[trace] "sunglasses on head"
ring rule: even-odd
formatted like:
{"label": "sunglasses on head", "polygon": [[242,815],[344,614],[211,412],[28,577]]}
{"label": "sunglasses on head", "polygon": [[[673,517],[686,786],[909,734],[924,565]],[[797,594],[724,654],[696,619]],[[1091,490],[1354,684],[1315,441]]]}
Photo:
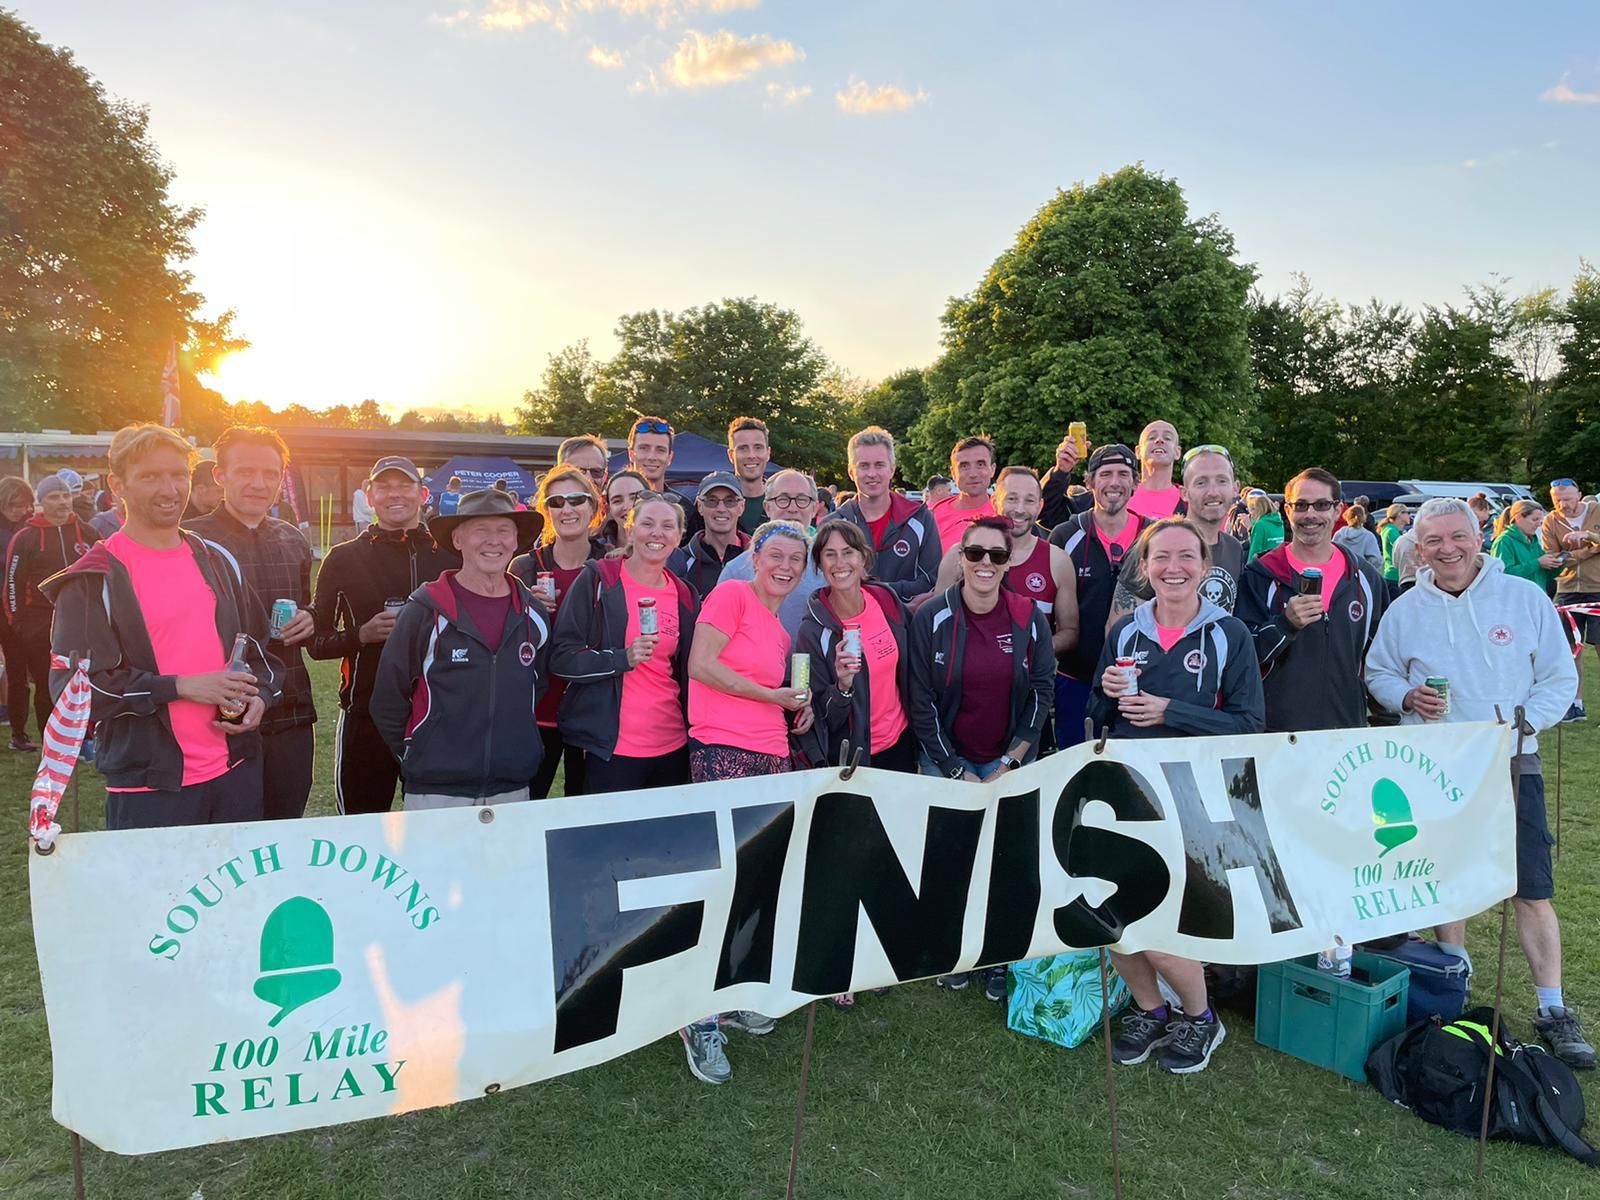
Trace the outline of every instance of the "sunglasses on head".
{"label": "sunglasses on head", "polygon": [[961,547],[961,554],[967,561],[975,564],[981,562],[986,557],[995,565],[1004,565],[1008,563],[1012,553],[1004,547],[990,547],[969,545]]}
{"label": "sunglasses on head", "polygon": [[1551,489],[1560,488],[1578,488],[1576,482],[1571,478],[1560,478],[1551,481],[1550,486]]}
{"label": "sunglasses on head", "polygon": [[592,497],[585,493],[568,493],[562,494],[548,495],[545,499],[546,506],[553,510],[559,510],[569,505],[576,506],[592,502]]}
{"label": "sunglasses on head", "polygon": [[667,423],[659,421],[641,420],[633,428],[633,434],[647,433],[670,434],[672,429]]}
{"label": "sunglasses on head", "polygon": [[1218,444],[1206,444],[1193,447],[1184,454],[1182,460],[1182,465],[1187,466],[1190,461],[1201,454],[1212,454],[1219,455],[1225,458],[1231,463],[1231,454],[1227,448]]}

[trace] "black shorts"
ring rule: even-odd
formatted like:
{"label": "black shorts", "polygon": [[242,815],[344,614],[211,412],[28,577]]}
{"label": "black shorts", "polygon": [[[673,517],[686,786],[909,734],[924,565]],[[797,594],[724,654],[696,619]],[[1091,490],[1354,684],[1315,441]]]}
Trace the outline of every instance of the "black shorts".
{"label": "black shorts", "polygon": [[1517,849],[1517,898],[1525,900],[1547,900],[1554,896],[1554,885],[1551,849],[1553,842],[1546,819],[1544,777],[1536,772],[1518,776],[1516,837]]}
{"label": "black shorts", "polygon": [[[1571,621],[1575,623],[1578,637],[1587,644],[1600,646],[1600,617],[1577,614],[1569,614]],[[1580,605],[1590,605],[1600,609],[1600,593],[1590,593],[1571,592],[1557,594],[1555,601],[1559,606]],[[1567,630],[1570,639],[1573,626],[1567,625]]]}

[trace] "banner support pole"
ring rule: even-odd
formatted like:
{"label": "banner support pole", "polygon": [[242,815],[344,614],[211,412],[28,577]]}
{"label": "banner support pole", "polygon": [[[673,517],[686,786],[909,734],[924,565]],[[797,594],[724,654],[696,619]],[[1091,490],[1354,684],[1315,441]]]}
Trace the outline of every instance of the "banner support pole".
{"label": "banner support pole", "polygon": [[1112,1038],[1111,1031],[1109,997],[1109,955],[1103,946],[1099,951],[1102,1010],[1102,1027],[1106,1066],[1105,1077],[1110,1126],[1110,1140],[1113,1193],[1115,1200],[1122,1200],[1122,1183],[1120,1173],[1120,1133],[1111,1044]]}
{"label": "banner support pole", "polygon": [[[1500,903],[1500,921],[1495,990],[1487,1073],[1476,1153],[1475,1178],[1481,1181],[1493,1093],[1501,1017],[1509,908],[1509,901],[1503,898]],[[1516,735],[1516,749],[1509,766],[1514,800],[1518,786],[1517,759],[1522,755],[1526,734],[1526,720],[1524,707],[1518,705],[1514,711],[1513,718]]]}
{"label": "banner support pole", "polygon": [[1557,747],[1555,773],[1556,778],[1555,789],[1555,825],[1554,858],[1558,863],[1561,854],[1562,808],[1562,753],[1563,749],[1562,732],[1562,724],[1556,724]]}
{"label": "banner support pole", "polygon": [[817,1002],[813,1000],[807,1007],[807,1018],[799,1081],[799,1090],[791,1148],[785,1197],[789,1200],[794,1200],[799,1158],[806,1104],[809,1069],[814,1039],[814,1028]]}

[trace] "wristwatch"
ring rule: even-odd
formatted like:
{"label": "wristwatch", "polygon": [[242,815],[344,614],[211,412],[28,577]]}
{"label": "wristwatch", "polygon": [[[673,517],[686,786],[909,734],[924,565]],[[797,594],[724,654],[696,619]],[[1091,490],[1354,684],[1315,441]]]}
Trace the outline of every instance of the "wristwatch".
{"label": "wristwatch", "polygon": [[1021,765],[1020,761],[1008,755],[1002,755],[998,761],[1005,769],[1010,770],[1017,768]]}

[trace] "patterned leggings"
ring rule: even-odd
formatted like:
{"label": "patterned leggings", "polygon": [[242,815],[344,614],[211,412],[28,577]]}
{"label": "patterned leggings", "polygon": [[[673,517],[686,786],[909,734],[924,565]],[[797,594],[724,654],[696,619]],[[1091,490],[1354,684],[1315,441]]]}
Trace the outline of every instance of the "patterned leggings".
{"label": "patterned leggings", "polygon": [[690,779],[695,783],[729,779],[756,777],[789,772],[792,768],[790,757],[759,753],[723,745],[706,745],[690,740]]}

